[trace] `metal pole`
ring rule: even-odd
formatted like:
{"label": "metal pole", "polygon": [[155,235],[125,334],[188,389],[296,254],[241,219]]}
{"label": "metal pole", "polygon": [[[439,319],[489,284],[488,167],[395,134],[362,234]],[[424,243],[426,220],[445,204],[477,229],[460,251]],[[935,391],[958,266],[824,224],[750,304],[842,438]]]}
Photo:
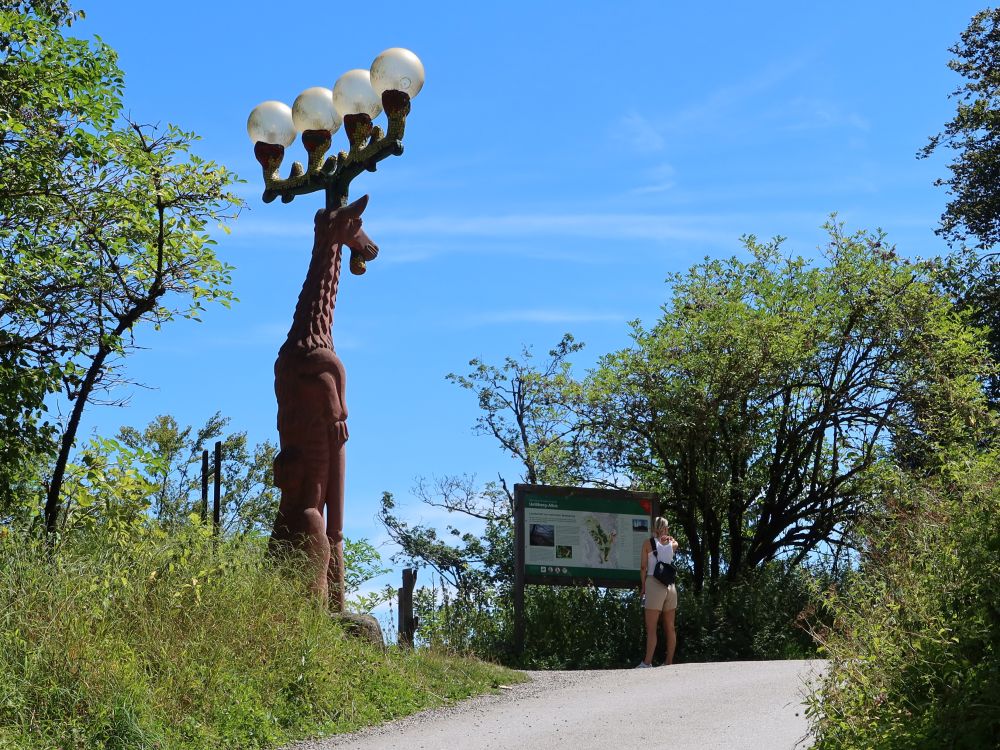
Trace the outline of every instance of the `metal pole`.
{"label": "metal pole", "polygon": [[207,449],[202,451],[202,472],[201,476],[202,480],[201,493],[201,507],[200,511],[201,519],[204,524],[207,520],[208,514],[208,494],[209,472],[209,453]]}
{"label": "metal pole", "polygon": [[214,446],[214,486],[213,509],[213,533],[218,535],[221,524],[221,453],[222,443],[218,440]]}

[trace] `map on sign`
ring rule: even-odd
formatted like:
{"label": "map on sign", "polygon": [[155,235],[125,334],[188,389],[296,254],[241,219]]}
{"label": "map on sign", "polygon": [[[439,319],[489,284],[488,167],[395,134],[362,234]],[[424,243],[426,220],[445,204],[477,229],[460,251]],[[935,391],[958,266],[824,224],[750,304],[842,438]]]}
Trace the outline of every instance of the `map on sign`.
{"label": "map on sign", "polygon": [[583,538],[582,553],[581,557],[584,564],[597,567],[605,565],[617,566],[617,559],[612,560],[612,556],[617,550],[615,543],[618,534],[616,522],[613,516],[606,514],[595,514],[584,518],[584,527],[588,534]]}

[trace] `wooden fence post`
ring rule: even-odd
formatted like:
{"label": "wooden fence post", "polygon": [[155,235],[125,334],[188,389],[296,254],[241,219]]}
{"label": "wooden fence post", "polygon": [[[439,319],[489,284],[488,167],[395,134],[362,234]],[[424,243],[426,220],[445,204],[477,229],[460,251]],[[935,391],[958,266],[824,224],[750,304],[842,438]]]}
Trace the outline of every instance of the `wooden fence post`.
{"label": "wooden fence post", "polygon": [[415,631],[418,625],[418,618],[413,615],[413,592],[417,576],[417,569],[405,568],[402,575],[402,588],[398,589],[398,644],[403,647],[412,648]]}

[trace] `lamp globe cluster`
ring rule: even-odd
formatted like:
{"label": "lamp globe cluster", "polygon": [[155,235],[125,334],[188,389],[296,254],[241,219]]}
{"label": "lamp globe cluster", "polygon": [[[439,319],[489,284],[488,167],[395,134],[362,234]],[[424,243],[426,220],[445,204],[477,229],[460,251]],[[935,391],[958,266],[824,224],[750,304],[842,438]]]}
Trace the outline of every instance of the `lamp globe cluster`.
{"label": "lamp globe cluster", "polygon": [[296,135],[309,131],[326,131],[331,134],[339,130],[346,115],[365,115],[375,119],[382,111],[382,94],[388,91],[398,91],[404,93],[411,99],[418,94],[424,84],[424,68],[418,57],[408,49],[391,48],[378,55],[368,70],[360,69],[349,70],[338,79],[331,90],[323,87],[311,87],[299,94],[291,107],[279,101],[266,101],[254,107],[247,121],[247,131],[251,142],[287,147],[295,140]]}

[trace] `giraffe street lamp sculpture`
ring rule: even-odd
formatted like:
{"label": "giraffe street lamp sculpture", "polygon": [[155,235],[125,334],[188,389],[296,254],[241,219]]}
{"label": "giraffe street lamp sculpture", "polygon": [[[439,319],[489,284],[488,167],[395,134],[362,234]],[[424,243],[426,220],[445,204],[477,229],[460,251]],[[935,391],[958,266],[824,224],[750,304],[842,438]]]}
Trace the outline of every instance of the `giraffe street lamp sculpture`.
{"label": "giraffe street lamp sculpture", "polygon": [[[403,152],[402,138],[411,100],[423,86],[424,70],[420,60],[409,50],[394,48],[379,54],[369,70],[348,70],[331,90],[316,86],[300,93],[291,108],[275,100],[262,103],[251,112],[247,126],[257,159],[263,167],[265,204],[279,197],[285,204],[299,195],[325,190],[326,206],[316,213],[312,256],[285,343],[280,347],[274,369],[280,449],[274,463],[274,478],[282,494],[269,545],[273,553],[287,547],[305,550],[311,566],[311,590],[340,613],[345,607],[343,539],[345,447],[348,436],[345,397],[345,369],[334,348],[332,328],[343,246],[350,248],[349,268],[354,275],[365,274],[367,263],[377,256],[378,248],[360,227],[368,195],[348,204],[349,183],[363,171],[375,171],[378,161]],[[308,155],[307,166],[295,161],[287,178],[278,175],[285,150],[299,133]],[[349,142],[349,150],[323,159],[342,123]],[[384,110],[389,121],[385,132],[371,121]]]}

